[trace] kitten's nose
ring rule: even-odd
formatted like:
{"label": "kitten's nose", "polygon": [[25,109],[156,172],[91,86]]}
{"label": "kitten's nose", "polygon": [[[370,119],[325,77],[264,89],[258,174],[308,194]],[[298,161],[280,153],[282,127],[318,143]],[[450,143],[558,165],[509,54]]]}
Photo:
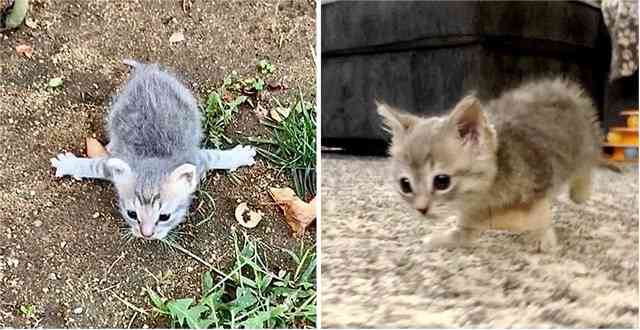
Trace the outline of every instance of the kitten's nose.
{"label": "kitten's nose", "polygon": [[429,209],[428,205],[427,207],[423,208],[416,209],[422,214],[425,215],[428,213]]}

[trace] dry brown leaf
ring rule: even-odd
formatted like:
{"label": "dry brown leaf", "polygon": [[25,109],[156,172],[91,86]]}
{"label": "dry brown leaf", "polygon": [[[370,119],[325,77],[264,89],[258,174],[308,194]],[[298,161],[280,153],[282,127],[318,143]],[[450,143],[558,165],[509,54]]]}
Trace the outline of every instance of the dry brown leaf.
{"label": "dry brown leaf", "polygon": [[23,55],[28,58],[32,58],[33,53],[33,49],[31,46],[24,44],[16,46],[16,51],[19,55]]}
{"label": "dry brown leaf", "polygon": [[[243,202],[238,205],[235,210],[235,218],[243,227],[248,228],[253,228],[257,226],[261,220],[263,214],[259,211],[257,212],[250,210],[246,202]],[[250,220],[246,221],[244,216],[248,212],[249,219]]]}
{"label": "dry brown leaf", "polygon": [[276,121],[276,122],[280,122],[286,118],[287,118],[290,113],[290,108],[281,107],[278,107],[271,109],[270,114],[272,119]]}
{"label": "dry brown leaf", "polygon": [[169,41],[171,43],[176,43],[181,42],[185,40],[185,37],[183,32],[175,32],[170,36]]}
{"label": "dry brown leaf", "polygon": [[109,154],[107,150],[104,147],[97,139],[91,138],[86,138],[86,152],[88,157],[91,158],[99,158],[108,156]]}
{"label": "dry brown leaf", "polygon": [[302,237],[306,229],[316,218],[315,206],[315,197],[308,203],[303,201],[295,195],[295,193],[292,189],[287,187],[288,188],[270,188],[270,193],[275,202],[278,204],[283,211],[285,216],[285,220],[294,232],[295,236]]}

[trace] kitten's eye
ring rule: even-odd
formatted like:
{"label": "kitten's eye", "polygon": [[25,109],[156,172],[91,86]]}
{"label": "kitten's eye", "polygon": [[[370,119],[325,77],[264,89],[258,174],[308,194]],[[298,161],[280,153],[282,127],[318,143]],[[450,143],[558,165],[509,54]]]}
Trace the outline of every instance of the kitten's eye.
{"label": "kitten's eye", "polygon": [[450,176],[446,175],[437,175],[434,177],[433,184],[435,189],[438,190],[446,190],[450,185]]}
{"label": "kitten's eye", "polygon": [[137,213],[135,211],[129,210],[127,212],[128,217],[132,219],[137,220]]}
{"label": "kitten's eye", "polygon": [[171,215],[169,214],[161,214],[159,217],[159,221],[162,222],[167,221],[169,220]]}
{"label": "kitten's eye", "polygon": [[400,186],[403,193],[408,194],[412,192],[411,184],[410,183],[408,179],[409,178],[401,178],[400,181]]}

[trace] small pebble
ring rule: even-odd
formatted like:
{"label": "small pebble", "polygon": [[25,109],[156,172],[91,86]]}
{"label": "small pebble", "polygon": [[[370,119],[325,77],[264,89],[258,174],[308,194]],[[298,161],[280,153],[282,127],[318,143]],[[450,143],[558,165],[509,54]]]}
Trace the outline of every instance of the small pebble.
{"label": "small pebble", "polygon": [[34,220],[34,225],[35,227],[39,227],[43,224],[42,221],[38,220],[36,220],[35,222]]}
{"label": "small pebble", "polygon": [[56,274],[55,273],[51,273],[48,275],[48,279],[51,280],[56,280],[57,278]]}
{"label": "small pebble", "polygon": [[83,310],[83,308],[82,307],[78,307],[74,309],[73,312],[75,314],[82,314]]}
{"label": "small pebble", "polygon": [[97,218],[101,215],[100,214],[99,212],[95,212],[92,216],[95,220]]}
{"label": "small pebble", "polygon": [[35,191],[31,190],[29,194],[31,195],[29,196],[35,196]]}

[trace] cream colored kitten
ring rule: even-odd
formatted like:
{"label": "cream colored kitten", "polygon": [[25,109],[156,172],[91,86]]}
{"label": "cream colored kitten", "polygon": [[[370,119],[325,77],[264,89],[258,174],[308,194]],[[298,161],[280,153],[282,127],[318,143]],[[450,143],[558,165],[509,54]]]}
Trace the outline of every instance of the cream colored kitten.
{"label": "cream colored kitten", "polygon": [[473,95],[463,98],[447,116],[426,118],[393,109],[387,105],[378,103],[378,110],[392,136],[390,152],[394,170],[395,185],[403,198],[424,216],[437,215],[453,211],[459,214],[459,225],[447,234],[430,239],[429,245],[434,248],[468,245],[486,229],[500,229],[527,233],[534,238],[541,250],[552,250],[556,245],[556,238],[551,223],[550,201],[565,183],[569,183],[570,198],[577,203],[585,202],[590,196],[592,168],[600,161],[600,132],[596,123],[596,114],[591,101],[575,83],[560,79],[528,83],[506,92],[493,101],[483,104]]}

